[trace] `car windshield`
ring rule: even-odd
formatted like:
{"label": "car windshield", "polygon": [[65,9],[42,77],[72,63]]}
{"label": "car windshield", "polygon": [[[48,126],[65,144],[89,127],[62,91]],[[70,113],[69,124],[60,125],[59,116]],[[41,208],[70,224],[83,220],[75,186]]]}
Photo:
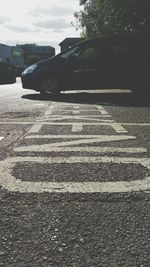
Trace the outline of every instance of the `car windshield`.
{"label": "car windshield", "polygon": [[79,49],[79,47],[77,46],[75,47],[73,47],[69,49],[64,52],[61,53],[60,57],[65,58],[66,59]]}

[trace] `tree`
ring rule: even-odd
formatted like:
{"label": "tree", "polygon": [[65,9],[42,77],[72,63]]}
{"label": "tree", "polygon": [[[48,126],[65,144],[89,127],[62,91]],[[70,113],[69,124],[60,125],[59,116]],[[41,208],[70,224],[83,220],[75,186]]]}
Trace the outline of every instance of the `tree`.
{"label": "tree", "polygon": [[110,35],[115,34],[125,33],[126,32],[139,33],[143,32],[150,33],[150,0],[92,0],[80,0],[80,4],[82,7],[81,11],[75,13],[75,16],[78,22],[78,27],[81,27],[82,31],[82,35],[89,38],[93,38],[97,37]]}

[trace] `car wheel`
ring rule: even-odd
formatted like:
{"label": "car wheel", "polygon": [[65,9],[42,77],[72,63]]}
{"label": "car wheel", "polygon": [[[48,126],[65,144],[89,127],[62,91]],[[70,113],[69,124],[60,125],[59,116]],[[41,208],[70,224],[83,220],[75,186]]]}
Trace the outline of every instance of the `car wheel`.
{"label": "car wheel", "polygon": [[41,88],[40,92],[41,94],[45,94],[50,93],[50,95],[55,96],[59,95],[61,91],[59,84],[55,79],[51,78],[44,78],[41,83]]}

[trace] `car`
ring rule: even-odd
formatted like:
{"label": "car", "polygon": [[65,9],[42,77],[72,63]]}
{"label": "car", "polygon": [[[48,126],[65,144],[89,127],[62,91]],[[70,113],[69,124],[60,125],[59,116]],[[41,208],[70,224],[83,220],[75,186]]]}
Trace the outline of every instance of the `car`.
{"label": "car", "polygon": [[53,96],[58,95],[61,91],[78,90],[105,89],[107,88],[112,89],[116,88],[123,89],[131,89],[134,93],[145,92],[149,92],[150,86],[149,64],[150,60],[150,51],[149,47],[150,41],[149,37],[141,36],[137,37],[133,35],[131,36],[117,36],[93,39],[94,40],[89,40],[78,43],[57,55],[49,59],[38,62],[24,70],[21,75],[22,85],[23,88],[38,90],[42,94],[49,93]]}
{"label": "car", "polygon": [[1,86],[3,84],[11,84],[16,83],[16,78],[15,67],[13,65],[0,61],[0,82]]}

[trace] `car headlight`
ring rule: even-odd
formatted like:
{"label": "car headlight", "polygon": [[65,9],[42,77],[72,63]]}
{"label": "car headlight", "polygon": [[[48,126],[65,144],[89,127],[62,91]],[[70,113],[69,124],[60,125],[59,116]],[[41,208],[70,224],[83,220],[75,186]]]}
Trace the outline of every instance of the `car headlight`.
{"label": "car headlight", "polygon": [[37,68],[37,64],[34,64],[32,65],[23,71],[22,75],[30,74],[31,73]]}

